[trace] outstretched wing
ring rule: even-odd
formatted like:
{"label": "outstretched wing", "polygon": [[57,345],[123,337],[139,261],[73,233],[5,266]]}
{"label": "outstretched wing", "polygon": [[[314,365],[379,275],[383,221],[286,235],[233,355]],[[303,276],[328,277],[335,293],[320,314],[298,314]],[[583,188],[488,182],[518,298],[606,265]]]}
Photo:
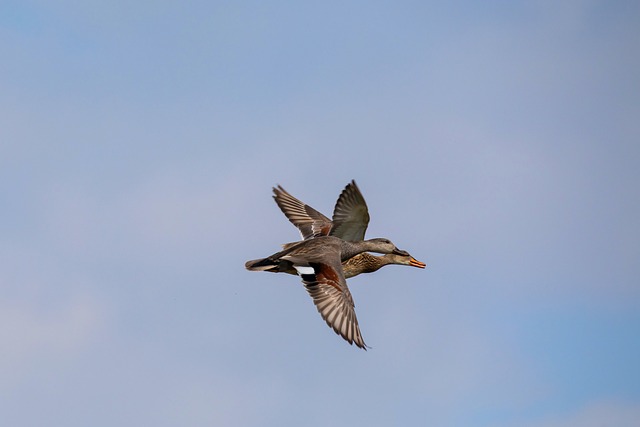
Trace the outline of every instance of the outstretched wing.
{"label": "outstretched wing", "polygon": [[321,263],[309,263],[309,266],[296,267],[308,292],[322,317],[331,328],[348,342],[366,350],[367,347],[362,337],[355,312],[354,303],[341,268]]}
{"label": "outstretched wing", "polygon": [[349,241],[357,241],[364,240],[365,233],[370,219],[366,203],[354,180],[352,180],[345,188],[340,195],[336,203],[333,214],[333,226],[330,232],[330,235]]}
{"label": "outstretched wing", "polygon": [[304,240],[319,236],[328,235],[332,225],[331,220],[318,211],[307,205],[291,195],[278,185],[277,188],[273,188],[275,202],[292,224],[298,228]]}

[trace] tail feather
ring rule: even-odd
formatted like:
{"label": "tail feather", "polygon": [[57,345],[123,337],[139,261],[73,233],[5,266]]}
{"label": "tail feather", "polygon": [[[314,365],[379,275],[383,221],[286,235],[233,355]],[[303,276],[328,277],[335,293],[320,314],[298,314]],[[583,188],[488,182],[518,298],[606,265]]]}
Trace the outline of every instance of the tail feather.
{"label": "tail feather", "polygon": [[298,274],[290,261],[282,260],[275,260],[271,258],[263,258],[265,259],[260,259],[248,261],[244,264],[246,269],[252,271],[264,271],[276,273],[284,273],[296,275]]}
{"label": "tail feather", "polygon": [[277,263],[273,260],[269,258],[263,258],[265,259],[250,260],[245,263],[245,269],[252,271],[270,271],[274,268],[277,268]]}

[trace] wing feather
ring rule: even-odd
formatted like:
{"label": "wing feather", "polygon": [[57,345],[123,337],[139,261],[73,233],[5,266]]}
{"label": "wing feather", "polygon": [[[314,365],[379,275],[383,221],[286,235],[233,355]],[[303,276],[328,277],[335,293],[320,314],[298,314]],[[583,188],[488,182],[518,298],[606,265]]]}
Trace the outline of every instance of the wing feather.
{"label": "wing feather", "polygon": [[273,187],[274,199],[278,206],[293,225],[297,227],[300,232],[303,239],[304,240],[323,235],[328,235],[332,225],[331,220],[316,210],[300,201],[278,185],[277,188]]}
{"label": "wing feather", "polygon": [[370,218],[365,200],[353,179],[345,188],[340,195],[336,203],[333,214],[333,226],[330,232],[330,235],[338,237],[344,240],[353,241],[364,240],[365,234]]}
{"label": "wing feather", "polygon": [[355,312],[354,303],[352,297],[340,268],[336,268],[327,264],[317,263],[309,263],[316,273],[301,275],[302,280],[318,311],[329,327],[348,342],[366,350],[367,347],[362,337]]}

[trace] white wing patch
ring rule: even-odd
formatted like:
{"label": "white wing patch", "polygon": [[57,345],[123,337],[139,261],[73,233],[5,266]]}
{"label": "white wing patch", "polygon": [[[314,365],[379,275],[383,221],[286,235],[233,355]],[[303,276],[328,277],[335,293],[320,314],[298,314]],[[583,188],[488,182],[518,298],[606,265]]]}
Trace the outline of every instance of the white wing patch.
{"label": "white wing patch", "polygon": [[311,275],[315,274],[315,270],[312,267],[308,266],[295,266],[294,264],[294,267],[299,274],[300,275]]}

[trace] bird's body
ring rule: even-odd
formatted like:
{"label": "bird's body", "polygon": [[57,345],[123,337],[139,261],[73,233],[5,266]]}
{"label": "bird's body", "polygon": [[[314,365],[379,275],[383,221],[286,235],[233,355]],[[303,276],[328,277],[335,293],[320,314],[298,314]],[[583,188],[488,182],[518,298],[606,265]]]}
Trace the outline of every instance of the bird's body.
{"label": "bird's body", "polygon": [[360,253],[368,251],[406,256],[406,252],[398,249],[394,244],[387,239],[374,239],[363,241],[349,242],[333,236],[321,236],[316,238],[302,241],[289,245],[283,250],[263,259],[248,261],[244,266],[249,270],[256,271],[289,272],[293,269],[301,277],[304,285],[322,317],[330,327],[350,343],[354,343],[365,350],[366,346],[362,338],[355,313],[354,304],[342,267],[342,261],[347,260]]}
{"label": "bird's body", "polygon": [[[424,268],[424,264],[410,256],[393,254],[386,254],[378,256],[373,255],[367,252],[363,252],[352,257],[342,262],[343,273],[346,279],[350,279],[363,273],[372,273],[387,265],[407,265],[420,268]],[[289,263],[282,263],[275,269],[264,270],[266,271],[291,274],[292,275],[299,275],[296,269]]]}

